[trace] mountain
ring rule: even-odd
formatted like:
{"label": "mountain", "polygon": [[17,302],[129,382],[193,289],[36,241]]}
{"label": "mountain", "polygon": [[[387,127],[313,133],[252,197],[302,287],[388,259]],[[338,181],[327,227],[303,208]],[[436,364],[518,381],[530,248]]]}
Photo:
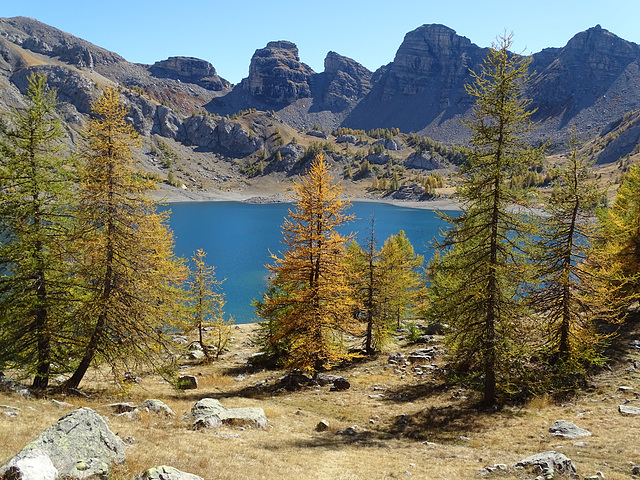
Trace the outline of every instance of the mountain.
{"label": "mountain", "polygon": [[[300,60],[296,44],[285,40],[274,41],[256,50],[250,61],[249,75],[235,86],[223,78],[208,61],[190,57],[172,57],[147,65],[128,62],[119,55],[30,18],[0,18],[0,111],[23,106],[28,75],[37,71],[47,74],[50,85],[58,90],[63,118],[69,126],[72,139],[103,87],[110,84],[120,86],[131,110],[130,119],[138,131],[146,137],[156,135],[202,151],[239,159],[273,146],[274,122],[297,129],[350,127],[354,129],[397,128],[404,133],[415,132],[449,144],[465,143],[470,132],[459,121],[469,115],[474,100],[464,91],[471,78],[470,71],[478,71],[488,51],[443,25],[423,25],[407,33],[392,62],[373,73],[354,60],[333,52],[327,53],[323,72],[317,73]],[[532,135],[532,140],[550,140],[553,145],[562,145],[573,127],[583,139],[591,139],[607,131],[627,113],[640,109],[640,47],[597,26],[575,35],[564,48],[548,48],[531,56],[531,79],[525,92],[536,110],[534,117],[541,127]],[[243,123],[233,118],[237,112],[264,112]],[[639,142],[633,136],[638,129],[630,128],[626,134],[625,151]]]}

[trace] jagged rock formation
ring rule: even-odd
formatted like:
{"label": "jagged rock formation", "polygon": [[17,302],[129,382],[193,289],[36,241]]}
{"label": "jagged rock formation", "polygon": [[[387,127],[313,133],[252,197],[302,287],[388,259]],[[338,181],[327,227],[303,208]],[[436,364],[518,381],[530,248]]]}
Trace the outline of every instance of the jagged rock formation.
{"label": "jagged rock formation", "polygon": [[[424,25],[406,35],[392,63],[385,68],[384,72],[377,72],[380,78],[367,96],[345,120],[345,125],[366,130],[377,127],[397,127],[404,131],[419,131],[436,122],[444,132],[443,122],[463,114],[471,107],[473,100],[465,92],[464,85],[470,81],[469,69],[477,69],[488,51],[477,46],[468,39],[457,35],[455,31],[443,25]],[[459,137],[462,129],[457,118],[452,123],[453,135]]]}
{"label": "jagged rock formation", "polygon": [[352,106],[366,95],[371,90],[371,82],[372,72],[350,58],[342,56],[335,52],[331,51],[327,55],[324,61],[324,72],[321,76],[322,80],[321,100],[323,105],[332,110],[341,111],[346,109]]}
{"label": "jagged rock formation", "polygon": [[[488,52],[444,25],[424,25],[406,34],[392,62],[373,73],[353,60],[333,52],[326,54],[324,72],[316,73],[300,60],[297,46],[288,40],[270,42],[252,56],[248,77],[235,87],[221,77],[208,61],[190,57],[171,57],[151,65],[132,64],[118,55],[30,18],[0,18],[0,111],[23,106],[28,76],[33,72],[43,72],[58,92],[63,120],[78,131],[103,85],[119,85],[130,108],[129,119],[143,136],[159,135],[205,151],[236,158],[252,154],[268,144],[267,129],[221,118],[248,109],[277,110],[279,120],[294,127],[307,129],[315,124],[326,130],[340,126],[362,129],[398,127],[402,132],[416,132],[444,143],[464,143],[471,133],[459,121],[469,115],[474,101],[465,91],[465,85],[471,81],[470,70],[477,71]],[[524,94],[531,99],[540,128],[533,133],[532,140],[551,140],[551,144],[562,145],[570,128],[575,127],[583,140],[604,134],[629,111],[640,109],[640,47],[597,26],[574,36],[564,48],[549,48],[532,55],[532,78]],[[634,123],[609,142],[616,148],[610,148],[598,158],[598,163],[608,163],[635,150],[640,132]],[[414,158],[413,162],[427,168],[432,166],[432,159]],[[215,116],[201,115],[203,107]]]}
{"label": "jagged rock formation", "polygon": [[211,63],[197,58],[189,57],[170,57],[166,60],[157,62],[148,69],[153,75],[159,78],[170,78],[178,80],[182,82],[193,83],[202,86],[207,89],[217,91],[229,89],[232,84],[219,76]]}
{"label": "jagged rock formation", "polygon": [[310,78],[314,73],[312,69],[300,61],[297,47],[294,43],[287,41],[269,42],[265,48],[257,50],[252,57],[249,69],[249,76],[241,82],[242,88],[253,96],[261,100],[274,105],[290,104],[301,98],[311,97]]}

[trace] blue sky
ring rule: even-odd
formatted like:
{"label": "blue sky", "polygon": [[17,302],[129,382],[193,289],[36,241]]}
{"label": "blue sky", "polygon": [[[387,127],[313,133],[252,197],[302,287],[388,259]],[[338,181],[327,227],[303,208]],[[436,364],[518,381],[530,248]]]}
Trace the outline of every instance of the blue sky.
{"label": "blue sky", "polygon": [[289,40],[297,44],[301,59],[317,72],[322,72],[326,53],[332,50],[352,58],[372,70],[392,61],[406,33],[424,24],[437,23],[446,25],[481,47],[489,46],[496,36],[506,31],[514,34],[514,52],[535,53],[546,47],[563,47],[573,35],[597,24],[626,40],[640,44],[640,0],[539,0],[535,2],[464,0],[341,0],[307,1],[293,0],[155,1],[137,0],[101,2],[60,0],[8,0],[0,9],[1,17],[24,16],[31,17],[115,52],[132,62],[151,63],[178,55],[202,58],[212,63],[221,76],[236,84],[247,76],[251,55],[271,40]]}

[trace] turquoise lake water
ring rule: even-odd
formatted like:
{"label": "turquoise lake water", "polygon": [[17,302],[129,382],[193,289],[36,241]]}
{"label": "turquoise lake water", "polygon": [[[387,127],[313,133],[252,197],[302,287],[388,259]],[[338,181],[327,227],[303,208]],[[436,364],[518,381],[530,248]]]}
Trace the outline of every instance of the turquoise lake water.
{"label": "turquoise lake water", "polygon": [[[283,250],[281,226],[291,204],[263,204],[259,205],[236,202],[193,202],[170,204],[171,213],[170,224],[175,236],[175,250],[178,255],[190,258],[196,249],[201,248],[207,252],[206,262],[216,268],[216,277],[220,280],[225,279],[222,287],[226,300],[225,313],[235,318],[236,323],[248,323],[256,320],[255,310],[251,307],[251,300],[259,298],[266,289],[268,271],[264,265],[269,262],[269,251],[276,253]],[[371,216],[375,216],[375,235],[380,246],[391,235],[403,230],[413,245],[416,252],[424,255],[426,259],[430,258],[429,244],[443,226],[435,211],[369,202],[354,202],[348,211],[357,217],[342,230],[343,234],[356,233],[357,240],[362,244],[367,240]]]}

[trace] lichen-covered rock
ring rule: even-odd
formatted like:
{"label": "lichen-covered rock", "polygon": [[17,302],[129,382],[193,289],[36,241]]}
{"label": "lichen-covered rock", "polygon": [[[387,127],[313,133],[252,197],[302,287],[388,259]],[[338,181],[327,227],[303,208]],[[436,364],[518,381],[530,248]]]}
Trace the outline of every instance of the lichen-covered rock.
{"label": "lichen-covered rock", "polygon": [[37,438],[31,442],[6,465],[0,469],[0,474],[4,474],[13,462],[19,462],[23,459],[37,459],[42,462],[42,454],[46,455],[57,470],[60,477],[72,479],[90,479],[107,478],[112,464],[122,464],[125,460],[124,442],[111,432],[101,416],[91,409],[85,407],[74,411],[63,417],[55,424],[46,430]]}
{"label": "lichen-covered rock", "polygon": [[135,477],[135,480],[203,480],[203,478],[193,474],[183,472],[171,466],[159,466],[157,467],[151,468]]}
{"label": "lichen-covered rock", "polygon": [[[234,408],[226,408],[216,399],[208,398],[204,398],[194,405],[190,414],[185,416],[184,419],[193,421],[194,427],[199,421],[201,425],[207,417],[213,416],[219,418],[222,424],[235,425],[250,425],[262,429],[266,429],[267,425],[267,420],[263,409],[254,407]],[[214,424],[217,423],[214,419]]]}

